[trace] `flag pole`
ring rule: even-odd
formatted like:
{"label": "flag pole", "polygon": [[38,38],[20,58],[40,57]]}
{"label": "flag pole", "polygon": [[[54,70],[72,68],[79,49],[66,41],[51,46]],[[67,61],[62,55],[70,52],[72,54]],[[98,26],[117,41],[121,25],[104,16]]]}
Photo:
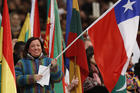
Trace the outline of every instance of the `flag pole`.
{"label": "flag pole", "polygon": [[56,58],[57,60],[70,46],[71,48],[71,45],[75,43],[84,33],[88,31],[88,29],[92,27],[94,25],[101,19],[110,11],[111,11],[112,8],[118,4],[121,0],[118,0],[117,2],[104,13],[96,20],[85,30],[74,40],[60,53]]}

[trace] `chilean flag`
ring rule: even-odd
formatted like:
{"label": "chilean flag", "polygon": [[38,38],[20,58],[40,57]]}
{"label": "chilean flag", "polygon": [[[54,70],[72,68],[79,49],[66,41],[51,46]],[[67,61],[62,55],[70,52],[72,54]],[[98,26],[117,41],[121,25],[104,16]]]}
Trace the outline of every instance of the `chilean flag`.
{"label": "chilean flag", "polygon": [[87,29],[88,33],[93,44],[95,55],[94,54],[95,60],[103,78],[105,86],[106,86],[110,93],[112,91],[119,79],[120,75],[125,75],[126,70],[128,65],[129,59],[132,53],[133,47],[136,41],[136,36],[137,36],[139,20],[140,10],[140,0],[119,0],[115,5],[106,12],[98,19],[88,28]]}

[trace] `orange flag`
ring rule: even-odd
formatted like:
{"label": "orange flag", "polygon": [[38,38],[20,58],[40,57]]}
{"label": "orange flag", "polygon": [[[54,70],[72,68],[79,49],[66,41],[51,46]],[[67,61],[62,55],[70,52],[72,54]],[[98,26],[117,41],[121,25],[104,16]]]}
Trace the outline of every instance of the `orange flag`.
{"label": "orange flag", "polygon": [[1,93],[17,93],[16,90],[16,85],[14,66],[13,58],[12,45],[11,32],[9,15],[7,3],[7,0],[4,0],[3,16],[2,20],[3,36],[2,51],[3,49],[2,54],[3,52],[2,63],[2,78],[1,85],[2,83],[1,88]]}

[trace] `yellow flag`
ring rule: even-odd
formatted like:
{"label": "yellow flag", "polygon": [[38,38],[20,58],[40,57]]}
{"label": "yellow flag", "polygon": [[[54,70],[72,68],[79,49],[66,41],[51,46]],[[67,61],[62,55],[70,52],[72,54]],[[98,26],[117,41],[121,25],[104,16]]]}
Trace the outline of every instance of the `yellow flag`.
{"label": "yellow flag", "polygon": [[28,13],[25,20],[24,24],[21,30],[20,34],[18,38],[18,41],[21,41],[26,42],[31,36],[31,32],[30,19],[29,13]]}

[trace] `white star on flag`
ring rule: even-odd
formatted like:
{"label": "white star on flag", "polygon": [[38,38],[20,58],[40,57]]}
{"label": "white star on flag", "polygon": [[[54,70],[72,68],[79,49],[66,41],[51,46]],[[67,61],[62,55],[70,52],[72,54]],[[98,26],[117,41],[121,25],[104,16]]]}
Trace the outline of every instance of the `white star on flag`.
{"label": "white star on flag", "polygon": [[126,3],[123,7],[125,8],[124,14],[128,9],[133,10],[132,6],[135,2],[136,4],[136,1],[130,2],[130,0],[128,0],[127,5]]}

